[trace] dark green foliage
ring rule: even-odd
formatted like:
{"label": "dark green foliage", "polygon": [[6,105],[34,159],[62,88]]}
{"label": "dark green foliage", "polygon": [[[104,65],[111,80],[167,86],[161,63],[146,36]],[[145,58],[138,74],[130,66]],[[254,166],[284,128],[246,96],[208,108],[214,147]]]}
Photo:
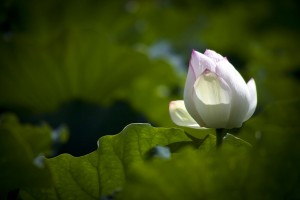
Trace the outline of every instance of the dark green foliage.
{"label": "dark green foliage", "polygon": [[47,167],[44,162],[44,156],[52,154],[52,130],[45,124],[36,127],[31,125],[26,125],[20,124],[15,116],[11,114],[1,116],[0,127],[0,189],[7,192],[16,189],[31,186],[43,186],[45,187],[51,185],[52,180]]}

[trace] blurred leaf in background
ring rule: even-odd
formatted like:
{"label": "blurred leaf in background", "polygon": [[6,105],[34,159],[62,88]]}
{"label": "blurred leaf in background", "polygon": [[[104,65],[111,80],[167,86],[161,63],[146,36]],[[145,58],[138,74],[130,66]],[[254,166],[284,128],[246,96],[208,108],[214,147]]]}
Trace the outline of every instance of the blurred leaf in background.
{"label": "blurred leaf in background", "polygon": [[8,192],[12,190],[30,186],[41,187],[49,187],[52,183],[51,175],[48,168],[45,164],[45,156],[49,156],[53,155],[55,148],[55,143],[63,142],[64,136],[60,134],[67,134],[65,131],[58,133],[54,132],[49,126],[45,124],[38,126],[34,126],[27,124],[20,124],[15,115],[11,114],[6,114],[1,117],[0,122],[0,189],[1,199],[3,197],[1,192]]}
{"label": "blurred leaf in background", "polygon": [[[177,89],[181,82],[179,76],[166,60],[161,58],[151,59],[148,54],[148,48],[143,48],[132,45],[126,45],[119,42],[118,35],[132,27],[123,25],[131,21],[132,15],[126,11],[124,2],[115,3],[87,1],[83,3],[50,1],[44,2],[7,1],[3,6],[4,11],[3,23],[10,23],[6,30],[3,30],[3,38],[1,42],[0,73],[0,91],[1,95],[0,104],[3,111],[16,111],[25,121],[34,122],[43,119],[49,120],[54,127],[58,125],[57,118],[68,122],[73,121],[80,123],[86,119],[105,126],[110,125],[109,130],[99,126],[94,129],[82,123],[83,131],[79,131],[75,123],[69,123],[71,134],[70,142],[76,141],[72,148],[80,142],[81,135],[85,135],[92,140],[87,141],[87,146],[94,142],[100,136],[98,132],[117,132],[128,123],[128,120],[143,121],[151,120],[155,124],[171,124],[168,114],[167,106],[172,97],[178,95]],[[90,152],[92,148],[84,147],[83,151],[73,150],[67,150],[75,155]],[[106,117],[109,113],[103,106],[111,108],[110,113],[115,113],[113,117]],[[59,114],[41,114],[55,111],[61,107]],[[113,22],[120,17],[121,21]],[[115,32],[118,27],[122,29]],[[93,112],[93,109],[100,112]],[[106,24],[111,20],[111,24]]]}
{"label": "blurred leaf in background", "polygon": [[[1,67],[1,91],[4,95],[1,99],[1,105],[5,107],[17,106],[35,111],[49,111],[72,99],[78,99],[103,105],[109,105],[112,100],[119,99],[131,100],[140,98],[140,86],[147,95],[148,99],[134,100],[139,109],[147,109],[146,103],[151,102],[156,98],[163,100],[169,96],[171,88],[179,85],[175,72],[167,63],[160,60],[150,60],[145,53],[140,52],[132,47],[119,43],[111,27],[118,27],[120,22],[108,27],[105,23],[110,20],[111,11],[107,12],[106,3],[97,3],[90,1],[80,4],[71,1],[62,3],[54,1],[25,3],[21,1],[16,5],[12,4],[8,9],[15,9],[21,16],[17,19],[22,21],[22,27],[16,30],[11,30],[11,37],[8,41],[2,40]],[[126,19],[128,14],[117,4],[115,10],[121,10]],[[154,108],[158,113],[165,109]],[[53,16],[53,9],[57,13]],[[105,12],[108,16],[104,17]]]}

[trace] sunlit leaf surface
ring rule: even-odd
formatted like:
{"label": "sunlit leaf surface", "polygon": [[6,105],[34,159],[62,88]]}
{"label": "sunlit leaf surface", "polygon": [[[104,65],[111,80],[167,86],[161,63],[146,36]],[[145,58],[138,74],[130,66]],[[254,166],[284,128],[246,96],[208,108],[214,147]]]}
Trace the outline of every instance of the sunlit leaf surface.
{"label": "sunlit leaf surface", "polygon": [[[200,146],[199,139],[195,140],[182,130],[173,128],[154,128],[147,124],[130,124],[123,131],[116,135],[112,136],[104,136],[98,141],[99,147],[96,151],[81,157],[74,157],[67,154],[63,154],[57,157],[47,160],[47,164],[53,176],[54,184],[53,188],[38,189],[30,188],[22,191],[22,196],[26,199],[96,199],[101,196],[110,195],[115,191],[123,187],[126,181],[128,175],[134,166],[142,165],[144,161],[148,159],[149,151],[156,146],[172,146],[172,145],[189,147]],[[215,143],[209,148],[214,149]],[[178,150],[170,147],[173,152]]]}

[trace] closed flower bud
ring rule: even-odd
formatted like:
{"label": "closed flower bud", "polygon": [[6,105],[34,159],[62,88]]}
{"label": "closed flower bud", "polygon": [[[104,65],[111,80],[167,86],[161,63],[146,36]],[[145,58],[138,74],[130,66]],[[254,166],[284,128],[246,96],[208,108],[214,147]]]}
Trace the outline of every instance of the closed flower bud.
{"label": "closed flower bud", "polygon": [[191,56],[184,92],[184,100],[174,101],[170,103],[169,109],[171,117],[174,123],[181,126],[186,126],[194,128],[206,127],[207,128],[226,128],[228,129],[241,127],[243,122],[249,119],[254,113],[257,103],[257,96],[256,87],[254,79],[251,79],[247,84],[240,74],[227,59],[214,51],[210,50],[206,50],[204,54],[198,52],[194,50]]}

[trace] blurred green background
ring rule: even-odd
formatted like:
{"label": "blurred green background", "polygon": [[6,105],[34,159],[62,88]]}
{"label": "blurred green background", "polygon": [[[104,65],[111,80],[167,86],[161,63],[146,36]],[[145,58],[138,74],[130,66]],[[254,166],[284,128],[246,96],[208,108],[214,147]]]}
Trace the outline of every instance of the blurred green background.
{"label": "blurred green background", "polygon": [[[134,122],[149,122],[156,126],[173,126],[168,113],[168,103],[172,100],[182,99],[184,85],[189,59],[192,49],[203,52],[207,49],[212,49],[227,57],[232,64],[236,67],[247,81],[252,77],[256,80],[258,95],[257,116],[268,104],[299,98],[300,55],[299,38],[300,28],[299,3],[295,0],[274,1],[202,0],[173,1],[169,0],[153,1],[126,1],[122,0],[106,1],[87,0],[83,1],[69,0],[62,1],[14,0],[1,0],[0,8],[0,113],[13,112],[24,122],[39,124],[46,122],[55,128],[65,123],[71,132],[69,142],[62,147],[61,152],[67,152],[73,155],[82,155],[97,149],[96,142],[101,135],[118,133],[126,124]],[[299,119],[299,112],[295,110],[289,114],[284,108],[276,115]],[[251,136],[244,137],[251,140]],[[256,124],[263,123],[259,120]]]}

